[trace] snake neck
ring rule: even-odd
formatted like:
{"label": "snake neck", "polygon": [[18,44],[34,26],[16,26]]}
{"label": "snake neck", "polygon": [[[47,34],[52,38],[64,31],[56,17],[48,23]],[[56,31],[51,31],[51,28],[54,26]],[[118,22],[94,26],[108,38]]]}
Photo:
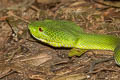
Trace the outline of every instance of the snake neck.
{"label": "snake neck", "polygon": [[75,47],[77,48],[88,49],[95,49],[106,50],[110,50],[114,51],[114,49],[118,46],[116,45],[120,44],[120,38],[114,36],[106,35],[92,34],[83,33],[79,35],[76,41]]}

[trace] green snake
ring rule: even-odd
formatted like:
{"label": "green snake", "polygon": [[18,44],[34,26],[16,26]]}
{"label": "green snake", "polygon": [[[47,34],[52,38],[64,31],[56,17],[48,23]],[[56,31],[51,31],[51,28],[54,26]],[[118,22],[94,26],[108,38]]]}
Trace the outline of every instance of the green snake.
{"label": "green snake", "polygon": [[110,50],[114,51],[114,57],[116,64],[120,65],[120,38],[114,36],[108,35],[94,34],[90,34],[86,33],[76,24],[74,22],[61,20],[45,20],[43,21],[39,21],[31,22],[28,26],[29,29],[31,34],[32,34],[32,36],[41,41],[47,43],[52,46],[57,47],[62,47],[79,48],[85,50],[95,49],[100,50]]}

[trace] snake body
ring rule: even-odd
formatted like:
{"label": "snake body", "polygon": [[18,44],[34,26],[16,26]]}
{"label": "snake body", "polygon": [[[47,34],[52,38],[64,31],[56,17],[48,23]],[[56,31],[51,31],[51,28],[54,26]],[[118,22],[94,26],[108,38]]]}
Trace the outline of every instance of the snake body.
{"label": "snake body", "polygon": [[55,47],[68,47],[84,49],[93,49],[106,50],[110,50],[114,51],[114,57],[115,61],[119,66],[120,64],[120,38],[114,36],[108,35],[94,34],[90,34],[86,33],[76,24],[74,22],[61,20],[46,20],[42,21],[39,21],[31,22],[28,27],[30,31],[30,32],[35,38],[39,40]]}

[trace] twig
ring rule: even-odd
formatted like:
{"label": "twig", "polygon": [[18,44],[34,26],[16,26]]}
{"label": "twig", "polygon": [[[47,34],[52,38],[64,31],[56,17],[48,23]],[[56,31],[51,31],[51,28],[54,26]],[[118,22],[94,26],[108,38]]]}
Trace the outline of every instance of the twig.
{"label": "twig", "polygon": [[11,71],[5,74],[0,75],[0,79],[2,79],[7,76],[14,73],[16,71]]}
{"label": "twig", "polygon": [[118,33],[120,33],[120,31],[114,31],[110,32],[107,32],[107,34]]}
{"label": "twig", "polygon": [[99,4],[100,4],[111,7],[116,8],[120,8],[120,7],[115,6],[103,3],[98,0],[92,0],[95,2]]}
{"label": "twig", "polygon": [[89,72],[90,74],[93,70],[96,64],[98,64],[102,62],[106,62],[114,59],[113,57],[109,58],[100,60],[97,60],[93,62],[92,63],[90,66]]}

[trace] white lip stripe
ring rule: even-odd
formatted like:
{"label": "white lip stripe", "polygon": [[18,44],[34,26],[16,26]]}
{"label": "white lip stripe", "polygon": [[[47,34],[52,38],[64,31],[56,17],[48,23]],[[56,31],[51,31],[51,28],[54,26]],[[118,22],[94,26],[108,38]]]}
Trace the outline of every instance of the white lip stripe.
{"label": "white lip stripe", "polygon": [[46,41],[40,38],[38,38],[33,35],[32,34],[33,37],[41,41],[47,42]]}
{"label": "white lip stripe", "polygon": [[60,42],[59,46],[62,46]]}
{"label": "white lip stripe", "polygon": [[36,36],[32,35],[33,37],[43,42],[45,42],[49,44],[55,46],[60,47],[64,46],[62,47],[71,47],[71,45],[67,46],[69,45],[61,43],[49,42],[43,39],[35,37]]}

